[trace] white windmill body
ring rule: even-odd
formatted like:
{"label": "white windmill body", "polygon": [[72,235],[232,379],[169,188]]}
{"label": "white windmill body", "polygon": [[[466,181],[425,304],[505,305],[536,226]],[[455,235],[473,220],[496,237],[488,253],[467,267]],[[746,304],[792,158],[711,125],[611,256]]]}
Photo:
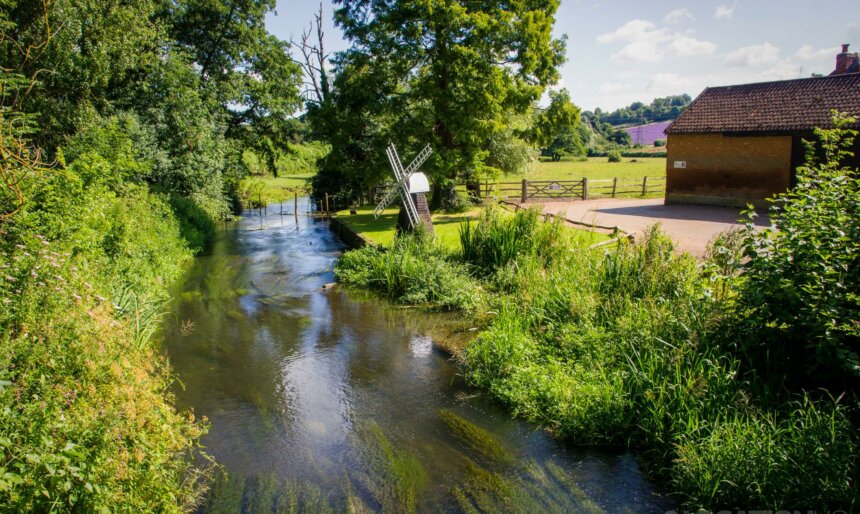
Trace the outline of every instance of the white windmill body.
{"label": "white windmill body", "polygon": [[414,230],[416,226],[422,223],[432,231],[432,223],[430,219],[424,194],[430,190],[428,178],[417,169],[432,153],[432,149],[428,143],[410,164],[404,169],[393,142],[387,147],[386,152],[396,181],[394,185],[386,194],[373,212],[376,219],[399,195],[406,215],[409,230]]}

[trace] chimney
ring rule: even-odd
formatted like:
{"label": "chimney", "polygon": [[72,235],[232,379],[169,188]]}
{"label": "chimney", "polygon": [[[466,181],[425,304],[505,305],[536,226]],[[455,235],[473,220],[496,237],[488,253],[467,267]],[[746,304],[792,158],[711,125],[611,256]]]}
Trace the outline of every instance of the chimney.
{"label": "chimney", "polygon": [[860,56],[857,52],[853,53],[849,53],[849,44],[842,44],[842,52],[836,55],[836,66],[834,71],[829,75],[837,75],[860,72]]}

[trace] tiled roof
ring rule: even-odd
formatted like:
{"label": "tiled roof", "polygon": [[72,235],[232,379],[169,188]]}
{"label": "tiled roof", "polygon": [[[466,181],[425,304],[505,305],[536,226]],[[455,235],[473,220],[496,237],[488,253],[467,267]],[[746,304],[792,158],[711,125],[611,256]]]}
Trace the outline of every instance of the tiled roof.
{"label": "tiled roof", "polygon": [[751,132],[806,130],[816,127],[826,128],[832,126],[830,110],[837,109],[841,112],[847,112],[859,120],[854,126],[860,128],[860,73],[709,88],[705,89],[666,130],[666,134],[691,133]]}

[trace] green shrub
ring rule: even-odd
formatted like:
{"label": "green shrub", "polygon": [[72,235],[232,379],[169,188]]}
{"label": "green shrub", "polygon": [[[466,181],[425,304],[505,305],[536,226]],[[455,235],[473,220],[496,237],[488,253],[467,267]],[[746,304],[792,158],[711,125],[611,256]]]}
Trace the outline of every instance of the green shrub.
{"label": "green shrub", "polygon": [[621,150],[616,149],[607,151],[607,156],[608,162],[613,163],[621,162],[622,158]]}
{"label": "green shrub", "polygon": [[467,192],[458,190],[452,182],[450,184],[439,186],[443,188],[442,194],[441,207],[444,212],[449,213],[460,213],[465,212],[472,208],[473,204]]}
{"label": "green shrub", "polygon": [[520,255],[535,253],[550,261],[554,257],[554,252],[565,244],[561,222],[550,224],[539,223],[540,212],[536,209],[521,210],[510,216],[498,208],[487,208],[475,226],[469,220],[460,226],[460,235],[463,260],[479,267],[491,270],[502,267]]}
{"label": "green shrub", "polygon": [[382,292],[392,299],[401,303],[425,305],[444,310],[475,308],[480,300],[480,287],[469,275],[463,266],[446,258],[442,250],[427,238],[405,235],[397,237],[393,246],[383,251],[371,246],[345,253],[339,260],[335,269],[336,279],[348,285],[367,288]]}
{"label": "green shrub", "polygon": [[74,139],[64,154],[69,166],[28,177],[27,190],[32,192],[24,209],[0,227],[0,427],[0,512],[58,511],[103,512],[124,511],[184,511],[194,506],[205,483],[194,459],[202,457],[198,445],[206,425],[173,410],[171,394],[167,393],[171,379],[164,358],[154,347],[153,337],[158,329],[168,286],[182,272],[182,263],[191,256],[173,209],[161,195],[152,194],[140,178],[150,167],[138,160],[118,120],[99,125]]}
{"label": "green shrub", "polygon": [[672,481],[675,489],[684,493],[691,505],[699,505],[709,510],[729,509],[742,505],[749,510],[777,510],[786,509],[823,512],[835,510],[854,511],[860,498],[856,485],[858,473],[858,443],[845,408],[830,401],[814,402],[805,396],[790,412],[776,414],[762,413],[753,409],[731,410],[727,414],[702,423],[698,433],[688,432],[679,437]]}
{"label": "green shrub", "polygon": [[[734,343],[736,350],[747,358],[761,376],[778,384],[786,380],[794,388],[829,386],[841,389],[860,384],[860,235],[860,170],[847,167],[842,162],[849,157],[856,131],[837,128],[830,130],[817,130],[821,159],[813,157],[807,164],[797,169],[797,185],[791,190],[777,197],[771,213],[772,228],[758,231],[750,219],[745,232],[745,254],[738,316],[741,320]],[[837,127],[853,122],[853,118],[843,120],[836,117]]]}
{"label": "green shrub", "polygon": [[82,188],[83,182],[73,173],[59,171],[39,180],[37,193],[24,211],[2,226],[0,300],[0,452],[0,511],[180,511],[192,507],[204,482],[198,482],[193,458],[205,426],[173,411],[171,396],[166,393],[170,380],[163,358],[153,347],[151,337],[159,325],[159,302],[165,298],[166,285],[179,276],[182,262],[190,256],[171,210],[161,199],[140,186],[125,185],[122,196],[90,181],[92,187]]}

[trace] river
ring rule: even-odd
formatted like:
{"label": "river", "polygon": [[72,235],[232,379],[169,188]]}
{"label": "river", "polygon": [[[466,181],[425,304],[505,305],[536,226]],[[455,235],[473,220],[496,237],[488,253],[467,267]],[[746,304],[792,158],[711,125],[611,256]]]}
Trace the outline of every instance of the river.
{"label": "river", "polygon": [[197,257],[176,289],[172,311],[164,330],[166,352],[177,377],[177,406],[208,418],[212,428],[202,443],[223,469],[200,512],[354,511],[482,512],[662,512],[671,507],[642,476],[630,454],[563,446],[538,427],[516,420],[487,397],[464,383],[456,364],[433,344],[433,327],[448,320],[389,305],[375,297],[323,286],[334,281],[332,269],[344,246],[322,220],[292,215],[293,204],[268,206],[268,215],[248,215],[222,229],[209,254]]}

